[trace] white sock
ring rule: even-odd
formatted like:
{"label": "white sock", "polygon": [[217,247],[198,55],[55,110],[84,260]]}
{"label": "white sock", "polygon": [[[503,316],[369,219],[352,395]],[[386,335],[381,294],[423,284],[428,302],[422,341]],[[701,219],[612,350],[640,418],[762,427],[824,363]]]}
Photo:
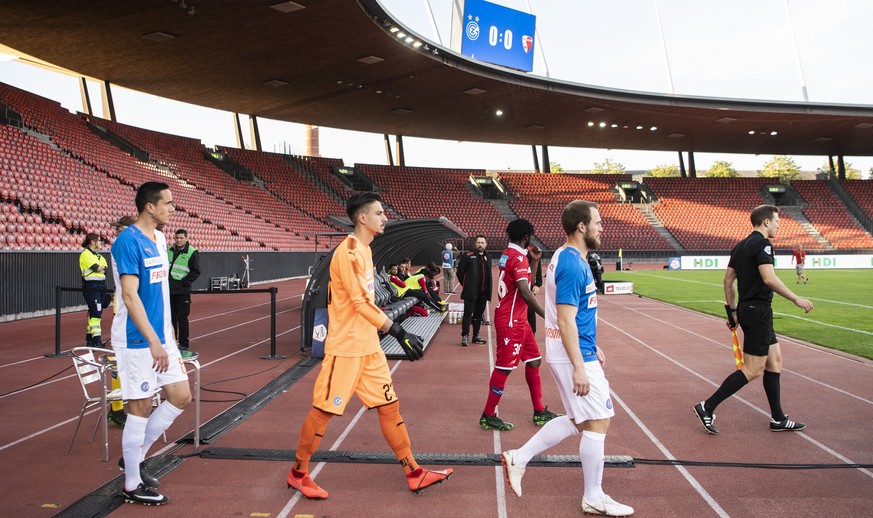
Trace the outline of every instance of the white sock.
{"label": "white sock", "polygon": [[156,440],[165,432],[178,416],[182,414],[183,410],[179,409],[173,405],[167,400],[164,400],[152,413],[148,419],[144,434],[144,438],[141,461],[144,460],[147,453]]}
{"label": "white sock", "polygon": [[596,502],[600,500],[604,494],[602,487],[602,478],[604,466],[604,456],[605,446],[604,446],[606,434],[597,433],[592,431],[584,430],[580,442],[579,453],[583,471],[584,483],[584,497],[590,502]]}
{"label": "white sock", "polygon": [[550,448],[558,444],[563,440],[574,435],[578,434],[578,430],[572,420],[567,416],[561,416],[549,421],[532,437],[522,447],[517,450],[515,457],[516,463],[522,466],[526,466],[533,457]]}
{"label": "white sock", "polygon": [[141,461],[145,431],[148,422],[147,418],[136,416],[129,413],[122,434],[122,448],[125,470],[125,489],[132,491],[142,482],[140,475],[139,465]]}

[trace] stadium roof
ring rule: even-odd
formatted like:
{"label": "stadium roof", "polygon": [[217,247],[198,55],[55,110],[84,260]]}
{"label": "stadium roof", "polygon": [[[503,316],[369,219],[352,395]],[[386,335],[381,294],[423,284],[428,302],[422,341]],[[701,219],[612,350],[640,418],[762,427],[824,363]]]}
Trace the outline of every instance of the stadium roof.
{"label": "stadium roof", "polygon": [[75,0],[59,1],[6,0],[0,3],[0,43],[16,51],[76,73],[167,98],[258,117],[378,133],[452,140],[594,148],[769,154],[873,156],[873,106],[782,103],[663,95],[590,87],[537,77],[471,60],[427,43],[416,48],[389,31],[392,26],[403,28],[374,0],[245,0],[189,0],[193,15],[172,0],[114,1]]}

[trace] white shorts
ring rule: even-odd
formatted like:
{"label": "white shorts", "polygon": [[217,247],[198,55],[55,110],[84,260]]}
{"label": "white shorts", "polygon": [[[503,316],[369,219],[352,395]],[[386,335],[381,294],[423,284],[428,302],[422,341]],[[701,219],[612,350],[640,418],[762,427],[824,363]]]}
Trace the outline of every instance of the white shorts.
{"label": "white shorts", "polygon": [[153,368],[154,362],[150,348],[130,349],[124,347],[114,348],[123,400],[149,399],[165,385],[188,380],[187,372],[177,347],[173,346],[169,347],[164,346],[168,356],[169,365],[167,372],[159,373]]}
{"label": "white shorts", "polygon": [[597,420],[610,418],[614,416],[614,410],[610,395],[609,385],[599,361],[593,361],[584,363],[590,384],[590,392],[585,396],[577,396],[573,391],[573,366],[569,363],[549,363],[549,367],[557,385],[559,394],[562,400],[566,414],[578,425],[587,420]]}

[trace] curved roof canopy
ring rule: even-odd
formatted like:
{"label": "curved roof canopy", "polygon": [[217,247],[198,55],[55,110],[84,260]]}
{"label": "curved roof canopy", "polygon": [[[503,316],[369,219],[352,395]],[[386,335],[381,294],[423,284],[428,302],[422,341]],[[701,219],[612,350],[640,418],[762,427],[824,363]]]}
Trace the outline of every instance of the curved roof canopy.
{"label": "curved roof canopy", "polygon": [[416,48],[389,33],[391,26],[399,26],[376,0],[245,0],[189,0],[193,15],[172,0],[125,2],[82,0],[54,1],[8,0],[0,3],[0,44],[59,67],[125,87],[181,101],[266,118],[378,133],[453,140],[595,148],[772,154],[873,156],[873,106],[860,106],[743,101],[648,94],[589,87],[540,78],[469,60],[448,50],[426,44]]}

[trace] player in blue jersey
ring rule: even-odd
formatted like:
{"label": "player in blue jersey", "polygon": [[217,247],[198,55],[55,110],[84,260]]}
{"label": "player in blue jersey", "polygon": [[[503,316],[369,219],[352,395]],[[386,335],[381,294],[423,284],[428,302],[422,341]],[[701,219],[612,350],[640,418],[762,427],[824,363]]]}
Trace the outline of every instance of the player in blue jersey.
{"label": "player in blue jersey", "polygon": [[[140,186],[136,193],[137,220],[116,238],[111,251],[114,278],[117,292],[117,309],[111,329],[112,345],[117,361],[123,397],[127,402],[128,417],[122,435],[123,466],[140,468],[126,470],[123,492],[125,501],[150,505],[161,505],[169,499],[156,491],[158,480],[143,470],[141,465],[148,450],[190,403],[191,394],[185,369],[173,334],[169,297],[169,266],[165,236],[157,228],[167,224],[174,210],[172,194],[167,183],[147,182]],[[152,413],[152,397],[163,387],[166,398]]]}
{"label": "player in blue jersey", "polygon": [[604,493],[601,485],[604,465],[604,443],[610,419],[614,414],[608,383],[601,367],[606,358],[596,343],[597,291],[594,277],[586,259],[588,251],[599,246],[602,227],[598,204],[578,200],[568,204],[562,212],[561,223],[567,237],[567,243],[556,251],[549,263],[545,286],[545,314],[546,358],[558,388],[567,415],[552,419],[521,448],[503,452],[502,460],[507,481],[518,496],[522,495],[521,482],[527,463],[536,455],[572,436],[582,433],[579,452],[583,472],[584,490],[581,505],[583,513],[613,516],[630,516],[635,511],[631,507],[617,502]]}

